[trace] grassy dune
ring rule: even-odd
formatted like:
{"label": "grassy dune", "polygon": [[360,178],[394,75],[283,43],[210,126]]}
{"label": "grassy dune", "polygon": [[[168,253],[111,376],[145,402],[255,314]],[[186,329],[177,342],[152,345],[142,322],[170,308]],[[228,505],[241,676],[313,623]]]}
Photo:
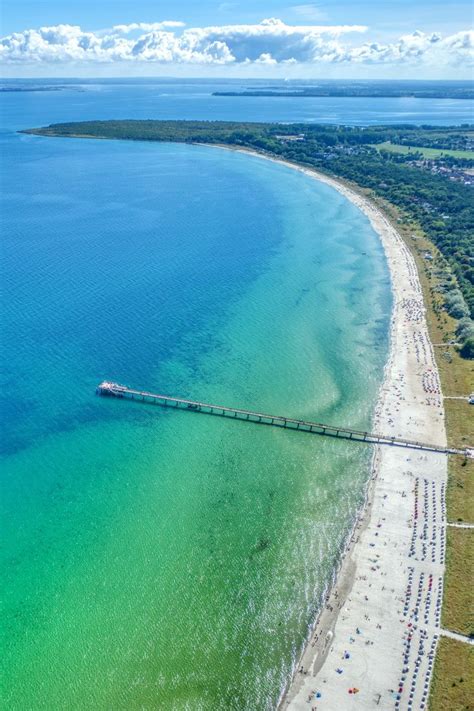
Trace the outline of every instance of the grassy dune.
{"label": "grassy dune", "polygon": [[442,615],[442,626],[448,629],[466,635],[474,635],[474,611],[473,600],[474,580],[474,530],[448,527],[447,534],[447,546],[444,601]]}
{"label": "grassy dune", "polygon": [[471,711],[474,707],[473,701],[474,697],[474,676],[473,672],[474,662],[474,648],[464,643],[443,637],[439,643],[434,669],[432,687],[429,706],[429,711]]}
{"label": "grassy dune", "polygon": [[451,457],[448,466],[447,506],[448,516],[448,521],[455,522],[474,523],[474,463],[471,459],[466,461],[463,457]]}

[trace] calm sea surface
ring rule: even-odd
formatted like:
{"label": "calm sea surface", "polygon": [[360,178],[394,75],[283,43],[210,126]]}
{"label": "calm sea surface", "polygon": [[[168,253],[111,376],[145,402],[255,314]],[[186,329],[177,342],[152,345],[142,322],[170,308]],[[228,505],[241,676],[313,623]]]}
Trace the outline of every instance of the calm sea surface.
{"label": "calm sea surface", "polygon": [[[388,271],[380,244],[366,218],[337,192],[294,171],[259,159],[205,147],[41,138],[16,134],[18,128],[74,119],[133,117],[329,120],[330,111],[341,121],[341,101],[210,99],[202,87],[141,85],[105,83],[73,91],[2,94],[3,367],[2,410],[2,594],[4,605],[2,632],[3,699],[7,709],[190,709],[273,709],[320,604],[363,493],[371,450],[355,444],[94,397],[95,386],[103,377],[161,392],[359,427],[369,426],[387,352],[390,299]],[[385,110],[402,120],[435,108],[436,102],[407,102],[392,99],[376,102],[344,99],[347,123],[381,122]],[[442,107],[429,121],[455,122]]]}

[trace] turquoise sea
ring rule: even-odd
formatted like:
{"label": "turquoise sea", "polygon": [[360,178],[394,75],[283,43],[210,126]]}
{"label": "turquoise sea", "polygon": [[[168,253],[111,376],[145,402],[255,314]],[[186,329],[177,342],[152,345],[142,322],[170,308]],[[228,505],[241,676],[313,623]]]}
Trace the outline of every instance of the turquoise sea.
{"label": "turquoise sea", "polygon": [[[334,190],[279,164],[218,149],[175,145],[42,138],[17,134],[16,129],[68,118],[94,118],[98,92],[70,92],[8,94],[3,97],[2,230],[3,234],[2,403],[2,691],[4,707],[12,711],[76,709],[274,709],[337,564],[343,543],[363,498],[372,450],[363,445],[96,397],[95,385],[106,378],[164,393],[357,427],[369,427],[387,353],[391,299],[387,266],[379,240],[364,215]],[[121,102],[123,114],[134,118],[134,104],[126,87],[106,88],[113,104],[99,104],[101,118]],[[182,117],[193,118],[193,100],[184,89],[181,97]]]}

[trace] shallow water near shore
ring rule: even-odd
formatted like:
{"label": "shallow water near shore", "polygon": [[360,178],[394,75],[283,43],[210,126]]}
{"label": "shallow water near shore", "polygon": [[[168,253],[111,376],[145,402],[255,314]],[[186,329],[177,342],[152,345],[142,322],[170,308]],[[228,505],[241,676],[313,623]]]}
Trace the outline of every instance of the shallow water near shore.
{"label": "shallow water near shore", "polygon": [[5,144],[7,182],[3,211],[5,228],[4,413],[2,508],[5,621],[2,646],[8,708],[187,709],[268,709],[275,705],[317,610],[364,492],[372,449],[343,441],[95,397],[94,386],[105,377],[158,392],[357,427],[369,427],[387,353],[390,306],[389,277],[381,245],[366,217],[335,190],[291,169],[245,155],[210,148],[139,143],[44,139],[16,135]]}

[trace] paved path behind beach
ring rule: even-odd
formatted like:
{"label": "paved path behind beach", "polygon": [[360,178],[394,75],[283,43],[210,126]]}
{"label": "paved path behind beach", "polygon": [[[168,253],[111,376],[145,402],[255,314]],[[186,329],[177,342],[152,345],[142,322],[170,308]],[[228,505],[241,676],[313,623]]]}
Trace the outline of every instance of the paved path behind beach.
{"label": "paved path behind beach", "polygon": [[442,628],[441,633],[442,635],[464,643],[466,643],[474,646],[474,638],[464,635]]}

